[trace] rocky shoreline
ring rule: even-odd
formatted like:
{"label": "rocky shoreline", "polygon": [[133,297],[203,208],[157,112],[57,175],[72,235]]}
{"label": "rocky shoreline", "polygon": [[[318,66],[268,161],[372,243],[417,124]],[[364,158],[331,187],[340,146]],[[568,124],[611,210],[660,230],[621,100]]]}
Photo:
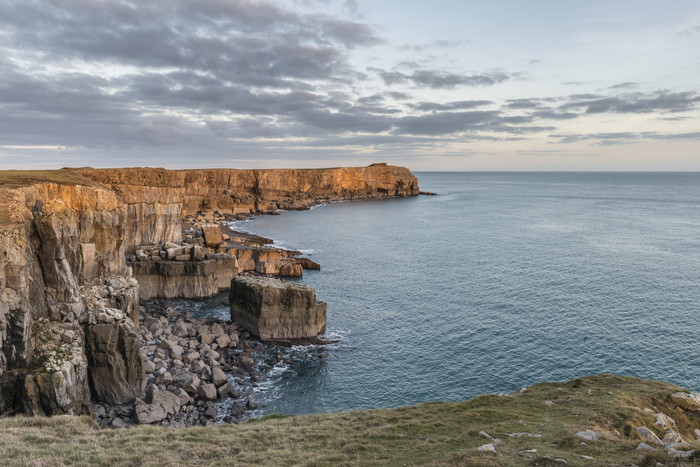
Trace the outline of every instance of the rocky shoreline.
{"label": "rocky shoreline", "polygon": [[[259,341],[234,323],[211,318],[204,319],[191,318],[187,312],[176,310],[168,300],[156,300],[142,305],[139,323],[139,332],[146,376],[146,396],[128,404],[115,405],[93,402],[93,409],[100,426],[118,428],[134,425],[138,423],[157,423],[163,426],[182,427],[186,426],[207,425],[217,422],[236,423],[246,418],[258,405],[253,395],[253,391],[262,376],[261,363],[255,359],[255,352],[274,350],[274,346]],[[278,361],[284,358],[278,353]],[[219,403],[227,401],[226,407]]]}
{"label": "rocky shoreline", "polygon": [[[285,209],[304,209],[316,204],[341,200],[418,195],[417,179],[408,169],[373,163],[370,167],[286,170],[243,170],[223,169],[175,171],[155,168],[107,169],[84,168],[29,172],[2,171],[0,182],[0,415],[94,415],[102,426],[128,426],[135,423],[187,426],[239,420],[256,407],[252,394],[274,352],[229,321],[200,320],[174,310],[166,300],[208,298],[228,288],[237,275],[301,276],[303,269],[317,269],[321,266],[295,252],[269,246],[270,240],[222,229],[231,221]],[[253,320],[238,323],[261,335],[262,329],[275,329],[283,338],[310,337],[295,330],[304,313],[301,308],[265,304],[266,320],[252,330]],[[315,309],[314,322],[303,324],[315,334],[325,327],[325,307],[311,302],[303,310]],[[254,354],[262,350],[264,357],[257,361]]]}
{"label": "rocky shoreline", "polygon": [[[140,424],[156,424],[174,427],[204,426],[216,423],[237,423],[248,418],[258,407],[255,390],[267,370],[285,359],[279,348],[295,345],[321,345],[335,343],[312,336],[296,339],[259,340],[237,322],[212,317],[196,318],[191,316],[196,300],[181,296],[173,299],[144,299],[134,316],[138,316],[138,331],[145,375],[145,391],[141,396],[126,404],[111,404],[93,399],[92,408],[96,419],[102,428],[122,428]],[[232,229],[231,216],[224,216],[216,212],[201,212],[183,221],[183,245],[139,246],[130,260],[135,268],[148,262],[181,264],[214,259],[242,247],[285,257],[304,265],[306,269],[320,269],[320,265],[306,258],[298,258],[299,252],[277,249],[271,246],[274,240]],[[250,266],[241,276],[270,276]],[[305,287],[294,283],[294,290]],[[237,220],[250,218],[241,214]],[[262,284],[275,280],[266,278]],[[257,358],[263,352],[267,358]],[[130,309],[139,306],[133,303]]]}

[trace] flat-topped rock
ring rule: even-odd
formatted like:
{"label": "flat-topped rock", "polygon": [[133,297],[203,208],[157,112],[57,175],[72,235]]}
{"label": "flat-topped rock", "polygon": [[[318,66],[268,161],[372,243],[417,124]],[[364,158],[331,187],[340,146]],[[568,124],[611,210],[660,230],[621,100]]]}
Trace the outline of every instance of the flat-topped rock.
{"label": "flat-topped rock", "polygon": [[316,300],[315,290],[305,285],[266,277],[246,276],[234,277],[231,283],[229,300],[232,320],[245,327],[262,340],[312,339],[325,332],[326,326],[326,304]]}

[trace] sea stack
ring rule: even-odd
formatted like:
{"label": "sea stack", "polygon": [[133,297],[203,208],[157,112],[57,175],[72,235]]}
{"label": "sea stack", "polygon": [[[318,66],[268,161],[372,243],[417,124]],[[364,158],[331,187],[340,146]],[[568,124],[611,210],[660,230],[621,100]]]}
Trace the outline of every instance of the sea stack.
{"label": "sea stack", "polygon": [[230,290],[230,300],[231,320],[245,327],[262,340],[298,340],[313,339],[326,331],[326,304],[316,300],[315,292],[313,288],[300,284],[267,277],[240,276],[232,279]]}

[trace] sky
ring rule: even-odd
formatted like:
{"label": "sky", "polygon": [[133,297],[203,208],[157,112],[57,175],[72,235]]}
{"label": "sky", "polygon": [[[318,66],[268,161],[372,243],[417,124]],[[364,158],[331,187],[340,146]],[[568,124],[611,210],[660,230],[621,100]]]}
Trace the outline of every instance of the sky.
{"label": "sky", "polygon": [[109,167],[152,166],[171,168],[250,168],[360,166],[382,161],[416,170],[700,170],[700,3],[696,0],[497,0],[483,1],[447,0],[0,0],[0,169],[36,169],[75,166]]}

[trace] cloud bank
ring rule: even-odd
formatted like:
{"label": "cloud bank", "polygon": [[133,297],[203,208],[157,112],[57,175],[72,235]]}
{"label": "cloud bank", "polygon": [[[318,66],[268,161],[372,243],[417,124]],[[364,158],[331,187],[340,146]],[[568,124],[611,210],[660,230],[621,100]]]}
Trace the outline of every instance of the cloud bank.
{"label": "cloud bank", "polygon": [[[35,148],[31,154],[40,155],[47,148],[94,158],[94,165],[115,165],[114,154],[123,154],[127,163],[149,157],[183,166],[202,153],[212,165],[230,158],[282,158],[289,152],[296,158],[316,158],[321,149],[349,160],[360,150],[381,150],[382,156],[424,152],[451,142],[522,140],[537,135],[555,143],[595,141],[601,144],[620,144],[635,139],[675,140],[697,139],[696,133],[615,132],[579,134],[562,132],[559,125],[597,115],[635,114],[671,117],[698,109],[700,95],[692,91],[640,90],[639,82],[623,82],[598,93],[557,96],[526,96],[502,100],[478,97],[481,91],[532,78],[521,71],[450,69],[387,62],[381,67],[355,64],[355,54],[388,44],[378,28],[364,21],[357,1],[341,1],[343,15],[309,2],[304,8],[270,0],[149,0],[25,0],[5,3],[0,18],[0,125],[0,160],[8,164],[8,148]],[[397,49],[414,53],[459,47],[464,40],[437,40],[429,44],[400,44]]]}

